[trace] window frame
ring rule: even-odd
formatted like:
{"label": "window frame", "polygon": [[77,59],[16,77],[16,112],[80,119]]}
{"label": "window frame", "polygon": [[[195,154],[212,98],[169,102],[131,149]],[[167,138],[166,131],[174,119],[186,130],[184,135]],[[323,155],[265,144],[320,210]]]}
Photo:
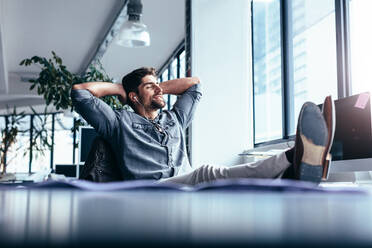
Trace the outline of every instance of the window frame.
{"label": "window frame", "polygon": [[[32,145],[32,141],[34,133],[33,131],[34,129],[34,125],[33,121],[34,121],[36,116],[51,116],[51,135],[50,133],[51,142],[52,146],[50,150],[50,169],[54,170],[54,149],[55,143],[54,139],[55,129],[55,119],[56,114],[61,114],[64,112],[51,112],[51,113],[29,114],[25,114],[25,116],[29,116],[30,120],[29,127],[28,133],[29,131],[29,143],[30,151],[29,153],[27,163],[28,161],[28,173],[30,174],[35,172],[32,172],[33,152]],[[73,127],[74,125],[73,134],[73,144],[77,143],[76,142],[76,129],[75,127],[76,123],[76,119],[74,116],[73,121]],[[6,129],[9,122],[9,119],[8,119],[10,115],[6,115],[0,115],[0,118],[4,118],[5,120],[5,127]],[[74,145],[72,146],[73,152],[72,165],[76,165],[75,157],[76,149]],[[7,159],[5,155],[5,163]],[[25,161],[26,163],[26,159],[25,157]]]}
{"label": "window frame", "polygon": [[[293,45],[290,39],[292,36],[292,17],[291,0],[278,0],[280,4],[280,24],[282,63],[281,71],[282,73],[282,79],[281,83],[282,89],[282,138],[256,143],[256,123],[253,119],[253,141],[254,147],[259,147],[291,141],[295,140],[295,135],[289,135],[290,130],[295,130],[293,127],[294,123],[291,123],[290,119],[294,114],[294,106],[293,87],[293,78],[290,76],[293,75]],[[334,0],[335,4],[336,53],[337,69],[337,97],[340,98],[351,96],[350,55],[350,33],[349,4],[350,0]],[[251,0],[251,34],[252,54],[254,54],[253,41],[254,37],[253,36],[253,0]],[[254,78],[254,64],[252,60],[252,78]],[[253,101],[253,117],[255,115],[254,100]],[[253,97],[255,94],[253,86]]]}
{"label": "window frame", "polygon": [[[172,63],[174,63],[174,61],[178,61],[176,63],[177,65],[175,78],[179,78],[181,74],[180,70],[181,66],[180,62],[180,56],[185,50],[185,40],[182,40],[182,41],[177,47],[171,55],[166,61],[160,68],[157,73],[159,76],[160,83],[171,79],[171,71]],[[167,109],[170,110],[172,106],[171,105],[171,97],[172,96],[168,95],[167,104]],[[162,75],[164,71],[165,71],[168,70],[167,79],[162,78]]]}

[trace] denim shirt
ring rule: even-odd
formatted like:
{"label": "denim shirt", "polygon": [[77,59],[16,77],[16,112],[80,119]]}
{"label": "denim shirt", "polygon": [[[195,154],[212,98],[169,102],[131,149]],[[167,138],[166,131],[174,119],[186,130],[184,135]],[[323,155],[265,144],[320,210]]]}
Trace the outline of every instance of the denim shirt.
{"label": "denim shirt", "polygon": [[188,127],[191,122],[197,104],[200,100],[201,94],[200,84],[196,84],[183,93],[177,100],[173,107],[170,111],[164,110],[152,121],[149,120],[133,112],[125,110],[114,110],[108,105],[100,99],[94,96],[87,90],[72,90],[71,95],[72,101],[76,111],[92,126],[94,127],[98,134],[110,143],[115,154],[117,162],[125,180],[138,179],[158,179],[171,177],[192,170],[186,152],[185,135],[184,130]]}

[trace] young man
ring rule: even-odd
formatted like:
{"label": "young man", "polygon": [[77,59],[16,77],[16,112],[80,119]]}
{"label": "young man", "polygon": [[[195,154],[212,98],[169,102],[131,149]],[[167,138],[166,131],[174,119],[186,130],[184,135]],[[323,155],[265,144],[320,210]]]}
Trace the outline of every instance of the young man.
{"label": "young man", "polygon": [[[141,179],[154,179],[171,182],[193,185],[202,182],[225,178],[274,178],[283,174],[286,170],[291,173],[293,178],[317,182],[321,179],[332,138],[327,129],[327,125],[322,114],[317,106],[311,103],[305,103],[299,117],[295,147],[282,154],[255,163],[245,164],[229,167],[219,167],[204,165],[194,170],[190,166],[186,152],[184,131],[191,122],[196,107],[202,95],[198,77],[190,77],[171,80],[158,84],[154,68],[140,68],[123,77],[122,85],[102,82],[93,82],[74,85],[71,94],[72,100],[76,110],[111,146],[115,154],[118,165],[125,180]],[[123,110],[114,110],[98,98],[107,95],[118,95],[121,101],[130,105],[135,112]],[[163,94],[169,94],[180,95],[171,111],[158,111],[165,106]],[[332,117],[329,121],[333,121]]]}

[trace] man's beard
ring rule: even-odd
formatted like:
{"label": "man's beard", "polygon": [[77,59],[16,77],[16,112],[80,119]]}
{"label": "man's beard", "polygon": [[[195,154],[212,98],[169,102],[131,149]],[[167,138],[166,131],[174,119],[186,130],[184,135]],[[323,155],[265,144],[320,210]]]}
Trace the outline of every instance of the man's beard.
{"label": "man's beard", "polygon": [[164,99],[162,98],[163,100],[159,100],[153,99],[151,102],[151,107],[156,110],[161,109],[164,107],[165,107],[165,103]]}

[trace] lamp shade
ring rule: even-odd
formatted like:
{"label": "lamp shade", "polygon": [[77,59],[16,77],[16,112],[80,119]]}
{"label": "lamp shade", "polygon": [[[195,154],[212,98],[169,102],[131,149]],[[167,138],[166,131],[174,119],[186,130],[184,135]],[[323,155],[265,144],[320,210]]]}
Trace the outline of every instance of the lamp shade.
{"label": "lamp shade", "polygon": [[150,46],[150,36],[148,31],[147,26],[138,20],[127,20],[122,26],[119,32],[118,37],[116,43],[119,45],[127,47],[143,47]]}

